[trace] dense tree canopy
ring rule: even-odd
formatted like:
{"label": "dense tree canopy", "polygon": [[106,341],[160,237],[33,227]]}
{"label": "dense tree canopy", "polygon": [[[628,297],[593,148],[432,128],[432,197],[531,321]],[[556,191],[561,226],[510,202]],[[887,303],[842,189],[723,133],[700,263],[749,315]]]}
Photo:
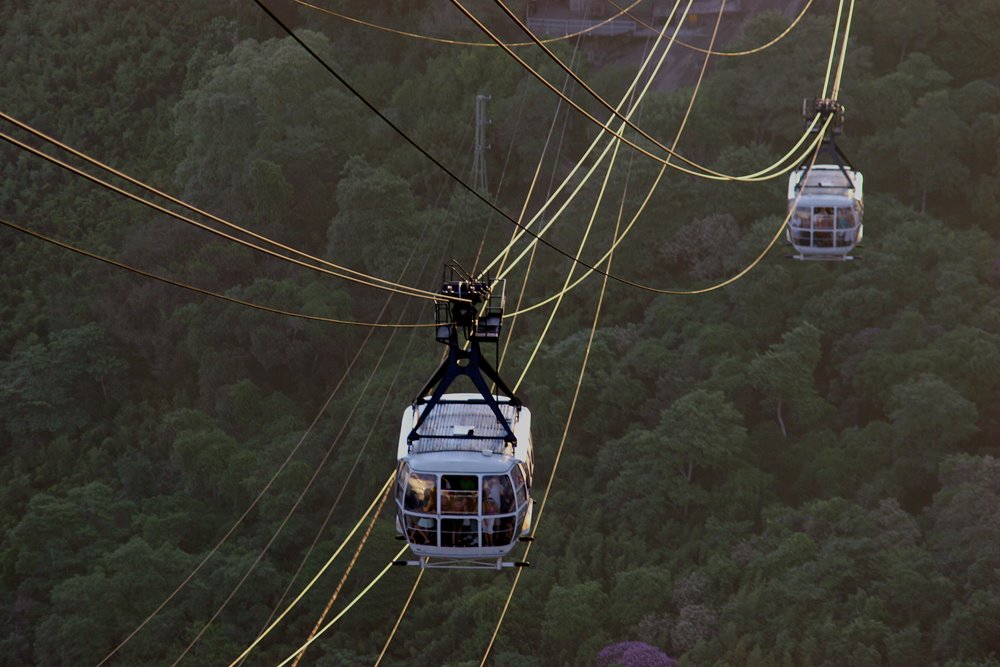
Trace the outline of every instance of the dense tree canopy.
{"label": "dense tree canopy", "polygon": [[[989,667],[1000,661],[1000,312],[1000,4],[992,0],[872,0],[857,5],[842,87],[848,118],[840,144],[866,176],[865,240],[855,263],[790,262],[776,249],[741,281],[702,296],[656,296],[610,282],[566,444],[531,554],[488,662],[497,666],[843,665]],[[0,344],[0,665],[94,665],[123,641],[198,567],[197,573],[108,663],[169,665],[188,649],[183,664],[228,665],[331,556],[394,466],[399,418],[441,353],[427,329],[369,330],[277,316],[146,280],[3,229]],[[512,227],[450,181],[381,122],[251,3],[55,2],[0,5],[0,110],[208,211],[312,254],[391,280],[434,290],[444,261],[482,269],[509,241]],[[371,30],[310,9],[272,0],[275,11],[393,121],[457,173],[470,177],[474,96],[490,94],[487,163],[491,196],[504,211],[529,218],[581,157],[597,131],[496,48],[447,46]],[[253,303],[341,319],[428,322],[430,304],[333,279],[212,236],[83,181],[5,143],[0,164],[0,217],[155,273]],[[755,56],[712,59],[677,150],[722,172],[751,173],[785,153],[801,134],[800,101],[819,94],[838,3],[821,0],[786,38]],[[708,182],[668,170],[614,257],[613,271],[643,284],[686,289],[704,287],[747,266],[775,234],[785,209],[784,179],[754,184]],[[478,665],[510,588],[511,573],[426,572],[383,664]],[[548,482],[593,320],[600,280],[592,276],[568,294],[520,389],[534,416],[537,498]],[[316,665],[373,665],[413,584],[413,571],[395,568],[305,655]],[[552,46],[609,100],[621,98],[644,51],[641,38],[586,36]],[[582,256],[593,263],[611,244],[620,208],[626,224],[651,189],[661,166],[622,148]],[[634,120],[666,144],[678,131],[702,57],[676,47]],[[446,3],[350,1],[337,10],[400,29],[473,40],[484,38]],[[301,645],[340,580],[345,554],[244,664],[275,664]],[[526,258],[509,274],[508,303],[535,304],[562,286],[570,262],[540,246],[528,275]],[[752,48],[779,34],[789,21],[762,0],[724,18],[726,50]],[[343,609],[397,550],[390,509],[379,518],[333,610]],[[515,379],[524,369],[550,310],[541,307],[509,322],[503,374]],[[546,236],[574,251],[599,196],[604,162]],[[565,75],[535,48],[518,51],[559,88]],[[485,3],[480,14],[512,41],[524,36]],[[570,84],[566,90],[599,117],[607,113]],[[4,121],[4,132],[40,144]]]}

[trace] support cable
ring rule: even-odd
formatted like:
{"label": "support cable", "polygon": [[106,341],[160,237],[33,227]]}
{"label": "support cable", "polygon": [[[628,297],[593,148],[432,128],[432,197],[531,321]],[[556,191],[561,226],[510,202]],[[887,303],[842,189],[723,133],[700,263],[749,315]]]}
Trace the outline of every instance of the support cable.
{"label": "support cable", "polygon": [[[812,145],[807,146],[801,156],[795,156],[804,142],[815,134],[812,131],[818,122],[818,114],[810,123],[794,146],[769,167],[750,175],[752,177],[758,176],[781,165],[794,156],[794,160],[773,176],[779,176],[793,169],[804,161],[812,149]],[[582,180],[555,213],[537,236],[542,236],[555,222],[558,217],[563,213],[592,175],[607,154],[614,139],[609,139],[607,144],[597,159],[584,176]],[[657,48],[680,3],[679,0],[665,23],[664,27],[640,68],[639,72],[623,96],[617,108],[621,109],[630,95]],[[679,29],[678,25],[637,99],[642,100],[663,63],[677,37]],[[602,135],[598,134],[580,160],[556,191],[556,195],[565,187],[576,170],[597,145]],[[497,264],[501,256],[506,256],[523,232],[517,230],[513,239],[485,269],[488,270]],[[525,226],[531,227],[540,217],[552,202],[551,196]],[[692,101],[696,96],[704,75],[702,71],[692,95]],[[683,23],[688,10],[684,11],[679,23]],[[514,262],[515,265],[523,256],[523,251]],[[690,103],[683,123],[690,112]],[[661,175],[666,166],[661,165]],[[663,176],[657,176],[657,184]],[[629,110],[628,115],[634,112],[634,108]],[[603,260],[594,263],[599,266],[603,261]],[[673,146],[675,148],[678,143],[675,139]],[[635,223],[634,218],[628,229]],[[565,96],[560,96],[561,101]],[[513,267],[513,263],[507,270]]]}
{"label": "support cable", "polygon": [[[470,47],[498,47],[497,43],[445,38],[405,31],[347,15],[301,0],[292,0],[298,4],[360,26],[404,37],[446,45]],[[678,44],[693,51],[719,57],[741,57],[759,53],[776,44],[791,32],[806,14],[815,0],[806,0],[804,6],[788,26],[778,35],[762,45],[741,51],[720,51],[708,50],[678,39]],[[658,31],[659,29],[631,13],[643,0],[638,0],[627,6],[623,6],[611,0],[604,0],[618,11],[609,17],[578,31],[540,40],[546,44],[555,43],[592,32],[624,16],[650,30]],[[504,42],[506,46],[515,48],[533,46],[533,42]]]}
{"label": "support cable", "polygon": [[838,7],[836,15],[833,35],[828,59],[821,97],[826,97],[829,86],[833,62],[835,54],[843,9],[844,0],[838,0]]}
{"label": "support cable", "polygon": [[846,51],[852,23],[855,0],[851,0],[849,7],[842,44],[840,58],[831,96],[834,100],[839,99],[841,80],[846,61]]}
{"label": "support cable", "polygon": [[[568,97],[563,97],[575,110],[600,128],[606,133],[616,137],[648,158],[690,175],[711,180],[728,181],[755,182],[774,178],[774,175],[753,176],[749,175],[731,175],[722,173],[701,165],[674,151],[633,123],[570,69],[546,46],[540,43],[538,39],[518,17],[500,0],[494,0],[508,16],[548,54],[551,59],[618,119],[625,121],[628,127],[672,157],[688,165],[691,169],[669,162],[669,160],[652,153],[599,120],[592,114]],[[556,87],[512,50],[504,47],[502,41],[458,0],[451,0],[456,7],[535,78],[545,86],[558,95],[563,96]]]}
{"label": "support cable", "polygon": [[[608,281],[608,277],[604,276],[593,321],[569,411],[553,465],[532,529],[531,538],[535,537],[548,499],[567,439],[588,363],[602,307]],[[518,568],[491,637],[478,667],[484,667],[497,637],[524,569]],[[621,220],[627,188],[623,193],[615,229],[615,236],[617,236]],[[522,560],[526,560],[534,543],[533,539],[527,543]],[[613,255],[607,259],[609,270],[613,259]]]}
{"label": "support cable", "polygon": [[[707,55],[721,57],[740,57],[752,55],[763,51],[779,42],[793,30],[807,13],[814,0],[806,0],[804,6],[788,26],[778,35],[764,44],[750,49],[739,51],[721,51],[702,48],[683,41],[678,40],[678,44],[694,51]],[[659,29],[631,13],[632,7],[623,7],[614,0],[605,0],[608,4],[617,9],[624,15],[630,18],[647,29],[655,31]]]}
{"label": "support cable", "polygon": [[566,251],[534,233],[476,191],[408,135],[379,110],[307,45],[283,22],[266,7],[261,0],[253,1],[278,25],[301,46],[322,66],[367,107],[408,143],[475,197],[498,213],[505,219],[526,232],[554,251],[601,275],[608,275],[609,279],[645,291],[655,293],[669,293],[669,292],[628,280],[607,272],[581,260],[576,259]]}
{"label": "support cable", "polygon": [[[693,295],[702,294],[720,289],[740,279],[756,266],[771,249],[777,239],[773,239],[763,251],[746,267],[735,275],[728,279],[704,288],[691,290],[673,290],[664,292],[675,295]],[[595,263],[599,265],[607,259],[617,246],[627,235],[646,207],[665,172],[665,165],[660,170],[642,203],[621,235],[617,237],[611,249]],[[706,55],[690,100],[672,145],[677,145],[685,128],[706,71],[708,56]],[[533,305],[523,309],[517,308],[514,312],[505,314],[504,317],[515,317],[520,314],[528,312],[560,298],[562,294],[573,289],[589,276],[591,272],[586,272],[574,282],[566,286],[559,292]],[[826,123],[807,149],[809,151],[817,151],[830,122],[829,118]],[[791,214],[790,208],[780,229],[786,225]],[[804,155],[797,160],[799,164],[807,157]]]}
{"label": "support cable", "polygon": [[102,164],[67,146],[0,112],[0,117],[35,135],[40,136],[75,155],[151,192],[220,223],[229,228],[293,253],[333,268],[329,269],[292,258],[224,232],[147,200],[57,158],[1,132],[0,138],[51,163],[86,179],[95,184],[185,223],[270,256],[329,275],[360,284],[412,297],[434,300],[442,297],[432,292],[394,283],[334,264],[277,242],[189,205]]}
{"label": "support cable", "polygon": [[[391,495],[392,488],[390,485],[386,490],[378,507],[372,517],[356,548],[351,560],[342,575],[334,591],[311,631],[307,639],[312,640],[316,635],[339,595],[350,573],[353,569],[361,552],[365,545],[380,515],[386,501]],[[291,667],[297,667],[304,655],[304,648],[296,657],[292,663]]]}
{"label": "support cable", "polygon": [[[419,34],[392,28],[346,15],[302,0],[292,0],[300,5],[361,26],[400,36],[447,45],[474,47],[494,47],[498,46],[491,42],[482,42],[451,39]],[[578,31],[545,39],[544,43],[554,43],[581,36],[598,29],[612,22],[640,4],[644,0],[636,0],[625,8],[619,8],[619,12],[599,22]],[[506,43],[511,47],[525,47],[534,46],[533,42]]]}
{"label": "support cable", "polygon": [[[395,329],[387,340],[376,362],[352,408],[329,447],[299,496],[254,562],[223,604],[199,632],[199,638],[215,618],[225,607],[239,589],[285,526],[313,484],[335,447],[339,444],[383,361],[395,336]],[[379,411],[374,420],[349,472],[343,481],[335,499],[312,543],[300,562],[299,566],[258,636],[262,636],[284,600],[296,578],[303,568],[329,522],[340,501],[348,484],[351,480],[385,406],[389,394],[402,366],[402,361],[397,367],[396,373]],[[411,251],[399,273],[398,281],[404,278],[431,224],[429,218],[421,229],[419,237],[412,245]],[[423,281],[429,262],[429,255],[426,255],[417,275],[418,281]],[[381,320],[386,312],[394,295],[389,294],[382,306],[377,319]],[[399,320],[405,319],[408,302],[404,304]],[[368,341],[367,337],[355,356],[360,355]],[[412,331],[405,356],[409,351],[415,331]],[[440,232],[440,226],[435,226],[435,243]],[[436,206],[443,194],[443,190],[435,204]],[[190,650],[198,638],[188,646]]]}
{"label": "support cable", "polygon": [[[262,0],[253,0],[257,5],[313,58],[357,98],[402,138],[426,158],[475,197],[513,224],[521,228],[530,235],[535,235],[477,191],[441,162],[408,135],[352,86],[269,9],[263,4]],[[568,258],[573,258],[568,252],[544,239],[539,239],[544,245]],[[589,268],[594,268],[587,264],[583,264]],[[617,280],[614,276],[610,278]]]}
{"label": "support cable", "polygon": [[[641,102],[664,63],[671,50],[680,28],[692,4],[690,0],[678,21],[678,24],[656,62],[638,96],[633,95],[650,64],[681,4],[682,0],[676,0],[671,12],[652,47],[646,54],[634,77],[620,99],[617,108],[622,110],[631,99],[633,104],[626,110],[628,114],[635,113],[637,101]],[[546,200],[539,209],[523,227],[515,229],[511,241],[497,255],[483,271],[485,273],[507,257],[514,246],[533,225],[540,219],[555,199],[569,184],[576,172],[601,142],[605,136],[598,132],[584,153],[553,193],[549,194]],[[564,201],[550,217],[549,221],[534,238],[540,238],[545,232],[562,214],[574,200],[604,160],[615,142],[615,138],[608,138],[600,153],[578,183],[566,197]],[[559,101],[563,102],[567,99],[565,95],[559,95]],[[612,116],[607,123],[614,121]]]}
{"label": "support cable", "polygon": [[379,667],[406,613],[424,574],[425,568],[421,567],[401,610],[391,631],[385,642],[373,667]]}
{"label": "support cable", "polygon": [[[620,142],[616,142],[611,159],[609,163],[596,201],[587,225],[581,239],[577,252],[578,256],[582,255],[601,204],[617,158]],[[520,375],[513,388],[513,392],[517,392],[548,333],[562,302],[560,297],[556,302],[548,318]],[[564,290],[571,280],[577,265],[571,263],[562,289]]]}
{"label": "support cable", "polygon": [[[302,490],[254,561],[245,572],[243,576],[220,606],[203,626],[196,636],[174,663],[175,666],[195,644],[237,593],[267,552],[298,508],[313,485],[335,448],[341,441],[362,402],[365,398],[369,388],[383,362],[395,335],[393,331],[386,343],[367,378],[348,415],[343,422],[338,432]],[[410,255],[400,274],[402,278],[414,258],[419,244],[419,240],[414,245]],[[342,481],[338,502],[350,479],[349,475]],[[317,535],[317,542],[333,511],[332,507],[326,520]],[[382,308],[382,314],[386,310],[391,298],[391,294]],[[407,303],[400,315],[401,320],[406,314]],[[261,636],[267,633],[271,628],[267,628]],[[426,224],[421,235],[427,230]],[[421,274],[427,264],[426,259]]]}
{"label": "support cable", "polygon": [[314,637],[306,642],[283,661],[279,663],[276,667],[283,667],[289,663],[297,655],[303,651],[314,642],[341,619],[353,606],[364,597],[393,566],[394,562],[402,557],[408,546],[403,546],[397,553],[361,592],[360,592],[330,621],[316,633]]}
{"label": "support cable", "polygon": [[[196,644],[215,620],[224,610],[249,578],[299,507],[337,446],[365,396],[384,359],[389,347],[387,342],[353,405],[349,414],[342,424],[339,432],[325,452],[306,484],[269,539],[225,599],[204,624],[196,635],[173,663],[171,667],[176,666]],[[299,601],[299,597],[289,607],[286,612]],[[313,585],[311,581],[306,591]]]}
{"label": "support cable", "polygon": [[434,323],[390,323],[368,322],[338,319],[275,308],[233,297],[167,278],[91,252],[1,218],[0,224],[40,240],[81,255],[153,280],[227,302],[269,313],[311,321],[334,324],[375,328],[427,328],[435,326]]}
{"label": "support cable", "polygon": [[[336,385],[299,440],[247,508],[209,552],[177,587],[123,640],[95,666],[101,667],[122,648],[158,614],[198,573],[237,529],[257,505],[301,447],[346,381],[374,332],[374,327],[367,334]],[[388,299],[380,316],[388,305]]]}
{"label": "support cable", "polygon": [[[386,491],[390,489],[395,477],[395,470],[393,470],[364,513],[332,555],[297,596],[266,630],[262,633],[234,660],[230,663],[229,667],[233,667],[244,658],[273,630],[310,590],[331,565],[379,502]],[[281,664],[287,664],[287,660]]]}
{"label": "support cable", "polygon": [[[533,244],[521,284],[514,310],[520,311],[533,266],[538,244]],[[502,366],[507,354],[510,343],[513,339],[513,334],[518,318],[514,316],[506,328],[507,332],[498,362],[498,372]],[[563,117],[563,122],[553,164],[557,166],[562,150],[570,114],[566,112]],[[557,106],[546,142],[546,148],[559,113],[563,107],[561,98]],[[555,179],[555,169],[550,174],[546,198],[550,197]],[[511,245],[508,246],[499,265],[500,271],[504,269]],[[522,211],[522,215],[530,200],[531,192],[529,189]],[[544,158],[544,149],[540,158],[536,176]],[[564,86],[568,86],[569,78],[565,78]],[[518,230],[514,229],[515,235]]]}
{"label": "support cable", "polygon": [[[403,357],[397,365],[396,370],[376,415],[339,491],[311,543],[302,557],[297,568],[260,632],[266,629],[281,606],[286,596],[314,550],[340,502],[348,484],[353,476],[381,418],[386,408],[393,389],[407,360],[415,338],[415,331],[411,331]],[[425,258],[419,274],[421,282],[431,261],[429,253]],[[436,224],[435,244],[439,245],[439,238],[442,226]],[[430,224],[429,220],[421,230],[421,239],[424,235]],[[445,193],[443,189],[439,194],[437,199],[438,203]],[[451,203],[449,203],[448,214],[446,218],[451,217]],[[444,261],[447,251],[440,258]],[[450,233],[454,234],[454,222]],[[414,245],[414,254],[419,242]],[[409,259],[413,260],[413,253]]]}

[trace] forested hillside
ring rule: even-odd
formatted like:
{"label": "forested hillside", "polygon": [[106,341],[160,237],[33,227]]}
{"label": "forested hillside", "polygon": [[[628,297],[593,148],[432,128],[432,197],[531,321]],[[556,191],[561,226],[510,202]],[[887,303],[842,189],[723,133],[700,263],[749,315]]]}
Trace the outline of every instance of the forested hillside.
{"label": "forested hillside", "polygon": [[[501,666],[914,666],[1000,666],[1000,19],[997,0],[868,0],[855,6],[840,98],[848,112],[840,145],[865,176],[865,240],[854,262],[795,262],[781,244],[731,286],[699,295],[657,295],[593,274],[565,296],[529,368],[553,304],[509,320],[503,370],[533,413],[536,499],[552,484],[530,555],[486,664]],[[96,665],[114,650],[106,665],[230,665],[337,549],[395,467],[400,416],[441,357],[430,329],[342,325],[265,312],[130,273],[4,227],[0,229],[0,614],[0,665]],[[352,269],[433,292],[447,260],[480,270],[504,249],[514,228],[415,151],[252,2],[93,2],[0,3],[0,111],[142,181],[246,229]],[[475,95],[488,94],[488,195],[512,217],[533,215],[600,132],[499,48],[440,43],[373,29],[288,0],[268,0],[277,16],[388,118],[455,173],[471,182]],[[11,143],[21,142],[95,175],[102,172],[3,119],[0,166],[0,219],[177,282],[274,309],[361,323],[432,322],[431,302],[352,283],[258,252],[175,219],[176,203],[156,211],[67,171]],[[583,261],[596,264],[651,191],[642,214],[614,254],[611,273],[656,288],[694,291],[734,275],[758,257],[785,219],[787,176],[754,184],[710,181],[671,170],[622,144],[613,171],[601,164],[544,238],[574,255],[593,215]],[[750,56],[710,58],[676,151],[724,173],[752,173],[778,159],[802,136],[801,100],[820,95],[840,2],[815,0],[788,35]],[[514,572],[439,572],[395,567],[305,653],[303,665],[374,665],[411,591],[415,593],[381,665],[479,665],[511,588]],[[301,645],[336,589],[333,618],[398,552],[390,501],[339,591],[360,534],[243,665],[278,664]],[[585,35],[548,45],[602,96],[617,103],[653,40]],[[450,2],[315,0],[317,6],[408,32],[474,42],[489,41]],[[508,276],[508,303],[534,304],[560,290],[573,262],[540,245]],[[649,91],[632,121],[669,147],[695,90],[693,80],[679,91]],[[752,50],[782,34],[802,5],[787,15],[772,11],[726,14],[725,51]],[[539,73],[601,120],[610,114],[533,45],[515,49]],[[507,42],[526,39],[492,2],[466,4]],[[551,477],[586,351],[587,367],[555,475]],[[104,173],[122,191],[152,199],[135,185]],[[714,15],[690,41],[706,48]],[[625,136],[658,155],[655,145],[628,129]],[[601,293],[600,324],[588,342]],[[184,211],[214,230],[218,222]]]}

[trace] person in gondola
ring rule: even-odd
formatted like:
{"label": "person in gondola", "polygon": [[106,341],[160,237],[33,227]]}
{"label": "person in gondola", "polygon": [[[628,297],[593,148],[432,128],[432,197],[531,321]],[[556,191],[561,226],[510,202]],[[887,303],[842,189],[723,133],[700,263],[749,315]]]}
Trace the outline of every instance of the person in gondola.
{"label": "person in gondola", "polygon": [[[422,516],[417,521],[418,530],[416,532],[420,537],[422,544],[434,544],[436,540],[436,536],[431,536],[435,529],[435,519],[426,516]],[[420,510],[422,513],[429,514],[435,513],[435,501],[433,493],[430,489],[425,489],[423,493],[423,501]]]}
{"label": "person in gondola", "polygon": [[[487,516],[483,521],[483,546],[493,546],[493,536],[496,520],[493,516]],[[484,502],[483,515],[496,515],[499,511],[498,503],[494,501],[492,497],[488,497]]]}

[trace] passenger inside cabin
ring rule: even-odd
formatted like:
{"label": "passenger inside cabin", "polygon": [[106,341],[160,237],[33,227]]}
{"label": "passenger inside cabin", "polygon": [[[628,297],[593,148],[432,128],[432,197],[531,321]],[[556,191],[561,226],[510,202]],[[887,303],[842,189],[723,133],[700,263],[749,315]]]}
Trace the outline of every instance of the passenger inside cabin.
{"label": "passenger inside cabin", "polygon": [[483,546],[493,546],[493,536],[496,519],[488,515],[496,515],[499,511],[498,505],[491,498],[487,498],[484,502],[483,514],[488,516],[483,519]]}
{"label": "passenger inside cabin", "polygon": [[478,492],[479,478],[474,475],[442,475],[441,508],[443,514],[477,514],[479,505]]}
{"label": "passenger inside cabin", "polygon": [[849,230],[853,229],[854,225],[854,220],[853,211],[848,208],[837,208],[837,217],[838,241],[841,245],[845,245],[854,240],[853,235]]}

